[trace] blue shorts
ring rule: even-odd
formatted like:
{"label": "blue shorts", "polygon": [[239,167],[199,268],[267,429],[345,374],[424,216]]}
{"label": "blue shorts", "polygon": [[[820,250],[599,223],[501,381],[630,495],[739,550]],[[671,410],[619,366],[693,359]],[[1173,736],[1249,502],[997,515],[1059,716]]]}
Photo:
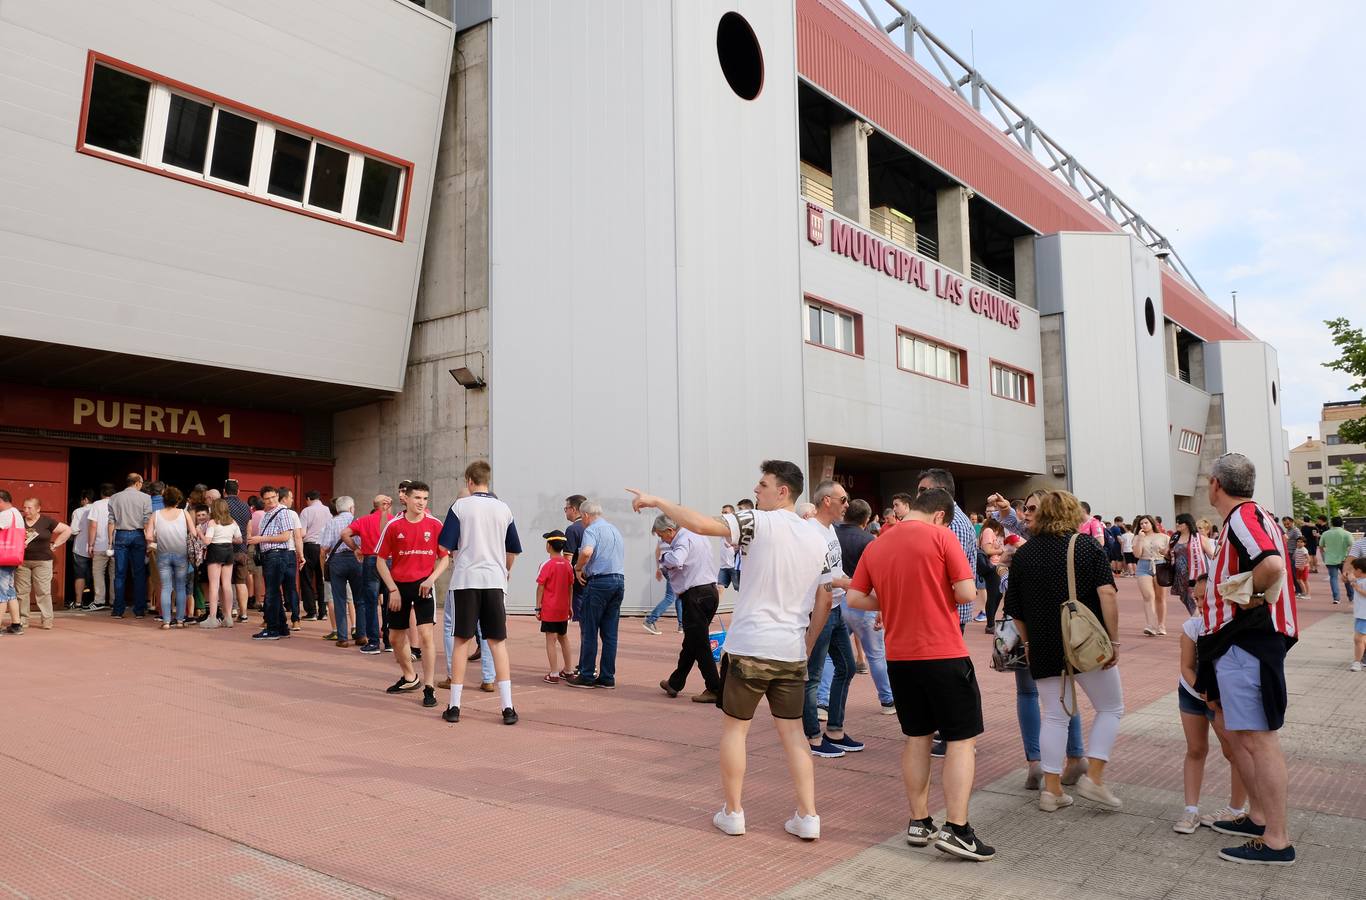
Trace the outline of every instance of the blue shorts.
{"label": "blue shorts", "polygon": [[1187,715],[1203,716],[1212,721],[1215,715],[1214,710],[1210,708],[1206,702],[1193,695],[1178,682],[1178,688],[1177,692],[1180,712]]}
{"label": "blue shorts", "polygon": [[11,566],[2,566],[0,569],[0,603],[4,603],[10,601],[18,601],[17,592],[15,586],[15,572],[17,567]]}
{"label": "blue shorts", "polygon": [[1354,620],[1354,629],[1356,634],[1366,635],[1366,618],[1358,618]]}
{"label": "blue shorts", "polygon": [[1263,705],[1261,678],[1261,662],[1253,655],[1236,646],[1231,646],[1226,653],[1214,662],[1219,691],[1219,702],[1223,711],[1225,728],[1234,731],[1269,731],[1268,723]]}
{"label": "blue shorts", "polygon": [[1154,576],[1155,570],[1154,561],[1149,559],[1141,559],[1137,561],[1136,577],[1146,576],[1150,577]]}
{"label": "blue shorts", "polygon": [[717,583],[720,588],[736,587],[738,589],[739,582],[738,573],[736,569],[732,567],[725,567],[720,569],[718,574]]}

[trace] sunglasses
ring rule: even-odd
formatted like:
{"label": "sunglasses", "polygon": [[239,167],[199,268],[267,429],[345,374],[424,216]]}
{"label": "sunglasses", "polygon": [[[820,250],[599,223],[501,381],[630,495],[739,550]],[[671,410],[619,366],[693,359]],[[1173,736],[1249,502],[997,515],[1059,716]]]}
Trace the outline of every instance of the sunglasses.
{"label": "sunglasses", "polygon": [[1023,506],[1023,510],[1030,513],[1037,512],[1039,508],[1037,504]]}

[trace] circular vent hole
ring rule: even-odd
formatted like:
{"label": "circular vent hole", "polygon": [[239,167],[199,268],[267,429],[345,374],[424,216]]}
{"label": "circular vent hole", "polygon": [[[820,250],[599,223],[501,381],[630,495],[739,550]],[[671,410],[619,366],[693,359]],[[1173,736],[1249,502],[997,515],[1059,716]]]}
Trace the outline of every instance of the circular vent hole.
{"label": "circular vent hole", "polygon": [[1150,336],[1155,335],[1156,322],[1155,313],[1155,308],[1151,299],[1146,297],[1144,311],[1146,327]]}
{"label": "circular vent hole", "polygon": [[764,73],[762,52],[755,33],[745,18],[734,12],[727,12],[720,20],[717,31],[717,47],[718,59],[724,75],[732,90],[742,99],[754,100],[762,90]]}

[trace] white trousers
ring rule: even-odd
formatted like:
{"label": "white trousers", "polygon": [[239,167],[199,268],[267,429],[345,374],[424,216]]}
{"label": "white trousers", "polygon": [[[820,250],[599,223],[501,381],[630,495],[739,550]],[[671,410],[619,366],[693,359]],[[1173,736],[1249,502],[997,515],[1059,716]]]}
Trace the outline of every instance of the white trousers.
{"label": "white trousers", "polygon": [[[1083,691],[1096,712],[1086,742],[1088,758],[1107,760],[1116,739],[1124,709],[1121,680],[1118,666],[1107,669],[1098,669],[1076,675],[1075,682]],[[1065,700],[1060,696],[1065,679],[1059,676],[1036,680],[1043,714],[1040,736],[1041,769],[1047,774],[1061,774],[1064,764],[1069,716],[1064,707],[1075,708],[1070,683]]]}

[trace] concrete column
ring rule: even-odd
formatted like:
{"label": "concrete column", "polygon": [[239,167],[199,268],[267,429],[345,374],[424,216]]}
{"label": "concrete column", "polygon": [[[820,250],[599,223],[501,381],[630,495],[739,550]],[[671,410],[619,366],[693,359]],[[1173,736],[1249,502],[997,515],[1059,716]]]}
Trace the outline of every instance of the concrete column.
{"label": "concrete column", "polygon": [[1167,320],[1164,324],[1164,346],[1167,375],[1179,379],[1178,339],[1177,325]]}
{"label": "concrete column", "polygon": [[1037,309],[1035,266],[1035,236],[1029,235],[1014,239],[1014,267],[1015,299],[1022,304]]}
{"label": "concrete column", "polygon": [[831,127],[831,161],[835,211],[865,227],[869,226],[869,185],[867,141],[874,129],[869,124],[857,119],[851,119]]}
{"label": "concrete column", "polygon": [[969,200],[973,192],[959,185],[937,191],[938,246],[940,262],[964,275],[970,275]]}

